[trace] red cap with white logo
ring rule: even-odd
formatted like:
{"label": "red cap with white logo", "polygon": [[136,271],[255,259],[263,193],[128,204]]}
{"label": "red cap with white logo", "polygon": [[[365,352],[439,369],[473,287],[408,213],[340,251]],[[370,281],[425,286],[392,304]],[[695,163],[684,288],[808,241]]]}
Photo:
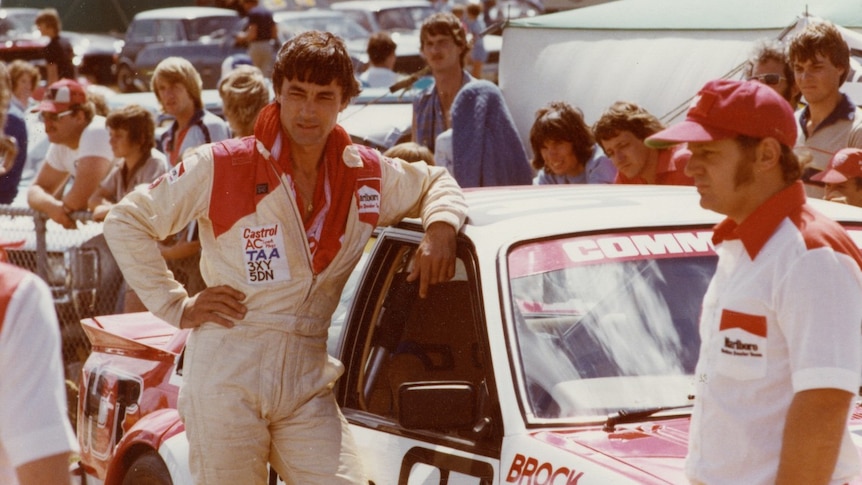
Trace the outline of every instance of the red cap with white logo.
{"label": "red cap with white logo", "polygon": [[62,79],[50,85],[46,91],[43,100],[30,112],[39,112],[60,113],[69,110],[72,106],[87,103],[87,95],[83,86],[77,82],[69,79]]}

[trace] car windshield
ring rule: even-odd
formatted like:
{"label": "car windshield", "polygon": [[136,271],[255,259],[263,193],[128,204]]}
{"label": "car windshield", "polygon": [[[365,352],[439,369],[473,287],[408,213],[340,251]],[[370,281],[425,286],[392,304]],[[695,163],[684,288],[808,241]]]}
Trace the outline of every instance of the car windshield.
{"label": "car windshield", "polygon": [[369,35],[368,31],[353,20],[342,16],[335,17],[331,16],[323,17],[307,17],[283,20],[279,22],[279,29],[281,33],[287,34],[291,37],[305,31],[314,30],[329,32],[338,36],[346,40],[363,39],[367,39]]}
{"label": "car windshield", "polygon": [[38,31],[35,25],[35,21],[38,11],[11,12],[3,9],[0,13],[0,38],[32,37],[39,36]]}
{"label": "car windshield", "polygon": [[418,30],[424,19],[430,16],[433,12],[433,8],[429,6],[423,6],[419,7],[403,7],[380,10],[377,14],[377,19],[380,29],[389,31],[408,30]]}
{"label": "car windshield", "polygon": [[625,412],[690,404],[693,374],[699,350],[698,322],[703,295],[714,271],[717,259],[711,246],[709,229],[687,231],[647,232],[574,237],[533,242],[515,248],[508,256],[511,294],[526,401],[523,406],[537,419],[591,419],[620,411]]}
{"label": "car windshield", "polygon": [[202,17],[189,20],[185,22],[185,27],[187,31],[187,40],[191,41],[195,41],[207,36],[214,38],[222,38],[238,29],[238,25],[241,21],[240,17],[222,16],[215,16],[213,17]]}

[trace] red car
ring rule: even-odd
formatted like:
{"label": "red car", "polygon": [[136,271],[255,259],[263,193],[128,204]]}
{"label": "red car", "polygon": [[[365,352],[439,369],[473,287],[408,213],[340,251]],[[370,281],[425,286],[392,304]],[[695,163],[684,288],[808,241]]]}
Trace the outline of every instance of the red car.
{"label": "red car", "polygon": [[149,313],[103,316],[83,320],[82,325],[92,345],[92,353],[83,370],[78,407],[77,435],[81,451],[80,467],[75,473],[88,476],[87,484],[94,479],[109,483],[172,483],[166,462],[171,463],[170,452],[171,437],[184,430],[176,412],[178,392],[176,365],[185,343],[188,331],[175,328]]}

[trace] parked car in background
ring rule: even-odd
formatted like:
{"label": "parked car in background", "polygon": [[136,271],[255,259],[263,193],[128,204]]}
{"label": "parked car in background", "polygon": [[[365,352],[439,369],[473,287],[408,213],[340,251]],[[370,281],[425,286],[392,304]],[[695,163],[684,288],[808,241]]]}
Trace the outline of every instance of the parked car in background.
{"label": "parked car in background", "polygon": [[[348,0],[334,3],[330,6],[334,10],[344,12],[371,32],[386,31],[390,33],[397,46],[396,51],[397,60],[394,70],[399,73],[412,74],[424,68],[426,64],[420,53],[420,41],[419,34],[423,20],[435,12],[430,2],[423,0]],[[499,35],[485,35],[485,47],[488,53],[488,59],[483,68],[483,78],[496,82],[502,39]]]}
{"label": "parked car in background", "polygon": [[221,74],[222,63],[227,57],[246,52],[246,48],[236,45],[234,36],[242,28],[243,22],[236,10],[210,7],[171,7],[144,11],[136,14],[127,30],[124,44],[116,65],[117,84],[120,91],[127,92],[148,90],[152,73],[159,62],[168,57],[177,56],[186,58],[196,67],[201,76],[205,88],[215,88]]}
{"label": "parked car in background", "polygon": [[[424,231],[418,219],[380,230],[365,260],[346,287],[329,335],[327,350],[344,364],[344,373],[335,384],[336,400],[350,426],[371,484],[457,483],[462,484],[688,484],[684,468],[693,398],[692,383],[700,345],[698,323],[703,296],[717,265],[710,229],[722,216],[700,208],[695,188],[666,186],[570,185],[467,190],[468,218],[457,239],[455,278],[431,287],[426,298],[417,298],[417,284],[405,281]],[[105,483],[138,483],[140,470],[154,470],[148,483],[181,485],[190,483],[187,440],[175,406],[182,379],[177,367],[187,334],[146,313],[95,318],[84,323],[95,350],[83,369],[78,414],[78,437],[81,448],[80,472]],[[842,223],[858,243],[862,240],[862,211],[846,205],[811,199],[815,208]],[[862,432],[862,407],[858,402],[849,421],[853,436]]]}
{"label": "parked car in background", "polygon": [[330,0],[261,0],[260,4],[273,12],[289,10],[293,11],[311,9],[328,9],[330,6]]}
{"label": "parked car in background", "polygon": [[507,21],[512,19],[537,16],[546,13],[543,4],[540,0],[494,0],[487,13],[490,20],[487,26],[489,34],[497,35],[501,35],[504,26]]}
{"label": "parked car in background", "polygon": [[[386,31],[390,33],[397,46],[396,51],[396,63],[392,70],[396,72],[409,75],[421,70],[426,64],[420,53],[419,31],[422,21],[434,12],[430,2],[423,0],[351,0],[333,3],[331,8],[352,18],[370,32]],[[362,60],[367,64],[367,55],[363,53]]]}
{"label": "parked car in background", "polygon": [[359,71],[367,60],[366,49],[370,33],[351,18],[344,13],[328,9],[321,9],[316,8],[299,11],[295,10],[287,10],[277,11],[273,13],[274,20],[278,26],[280,44],[300,33],[311,30],[317,30],[329,32],[338,36],[345,41],[354,64],[354,69]]}
{"label": "parked car in background", "polygon": [[35,8],[0,8],[0,60],[7,62],[17,59],[32,61],[41,59],[44,47],[47,43],[47,39],[42,39],[41,34],[35,26],[35,19],[40,9]]}
{"label": "parked car in background", "polygon": [[418,32],[424,19],[435,12],[430,2],[423,0],[349,0],[334,3],[330,6],[334,10],[345,12],[370,32],[385,31],[392,33],[404,31],[411,32]]}
{"label": "parked car in background", "polygon": [[[44,71],[43,51],[48,42],[47,37],[42,37],[35,25],[35,20],[40,8],[0,8],[0,60],[7,62],[17,59],[31,61]],[[122,38],[108,34],[84,33],[62,30],[61,35],[69,40],[74,52],[73,63],[76,67],[78,74],[100,84],[110,84],[114,82],[114,65],[123,44]]]}
{"label": "parked car in background", "polygon": [[116,70],[115,65],[124,45],[123,37],[106,34],[83,33],[64,31],[62,35],[69,39],[73,47],[74,56],[73,61],[79,77],[85,77],[95,83],[105,85],[113,85],[116,81]]}

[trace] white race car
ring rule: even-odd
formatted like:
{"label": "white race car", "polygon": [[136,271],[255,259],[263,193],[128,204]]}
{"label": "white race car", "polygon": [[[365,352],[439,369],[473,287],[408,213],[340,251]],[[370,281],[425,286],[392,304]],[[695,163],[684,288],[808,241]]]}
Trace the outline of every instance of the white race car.
{"label": "white race car", "polygon": [[[692,377],[699,350],[698,320],[701,300],[717,264],[710,232],[721,216],[699,208],[697,192],[691,187],[573,185],[468,190],[469,217],[458,238],[456,277],[433,287],[426,299],[418,298],[415,285],[404,281],[424,230],[414,219],[380,231],[365,263],[346,292],[347,314],[333,322],[333,351],[347,369],[335,387],[336,396],[357,440],[371,484],[683,484],[692,399]],[[99,317],[84,323],[95,348],[83,371],[78,429],[82,451],[81,470],[91,483],[190,483],[182,423],[174,410],[180,380],[174,364],[186,335],[147,314]],[[816,208],[844,224],[858,243],[862,243],[862,210],[840,204],[811,200]],[[857,408],[850,425],[857,437],[862,423]]]}

